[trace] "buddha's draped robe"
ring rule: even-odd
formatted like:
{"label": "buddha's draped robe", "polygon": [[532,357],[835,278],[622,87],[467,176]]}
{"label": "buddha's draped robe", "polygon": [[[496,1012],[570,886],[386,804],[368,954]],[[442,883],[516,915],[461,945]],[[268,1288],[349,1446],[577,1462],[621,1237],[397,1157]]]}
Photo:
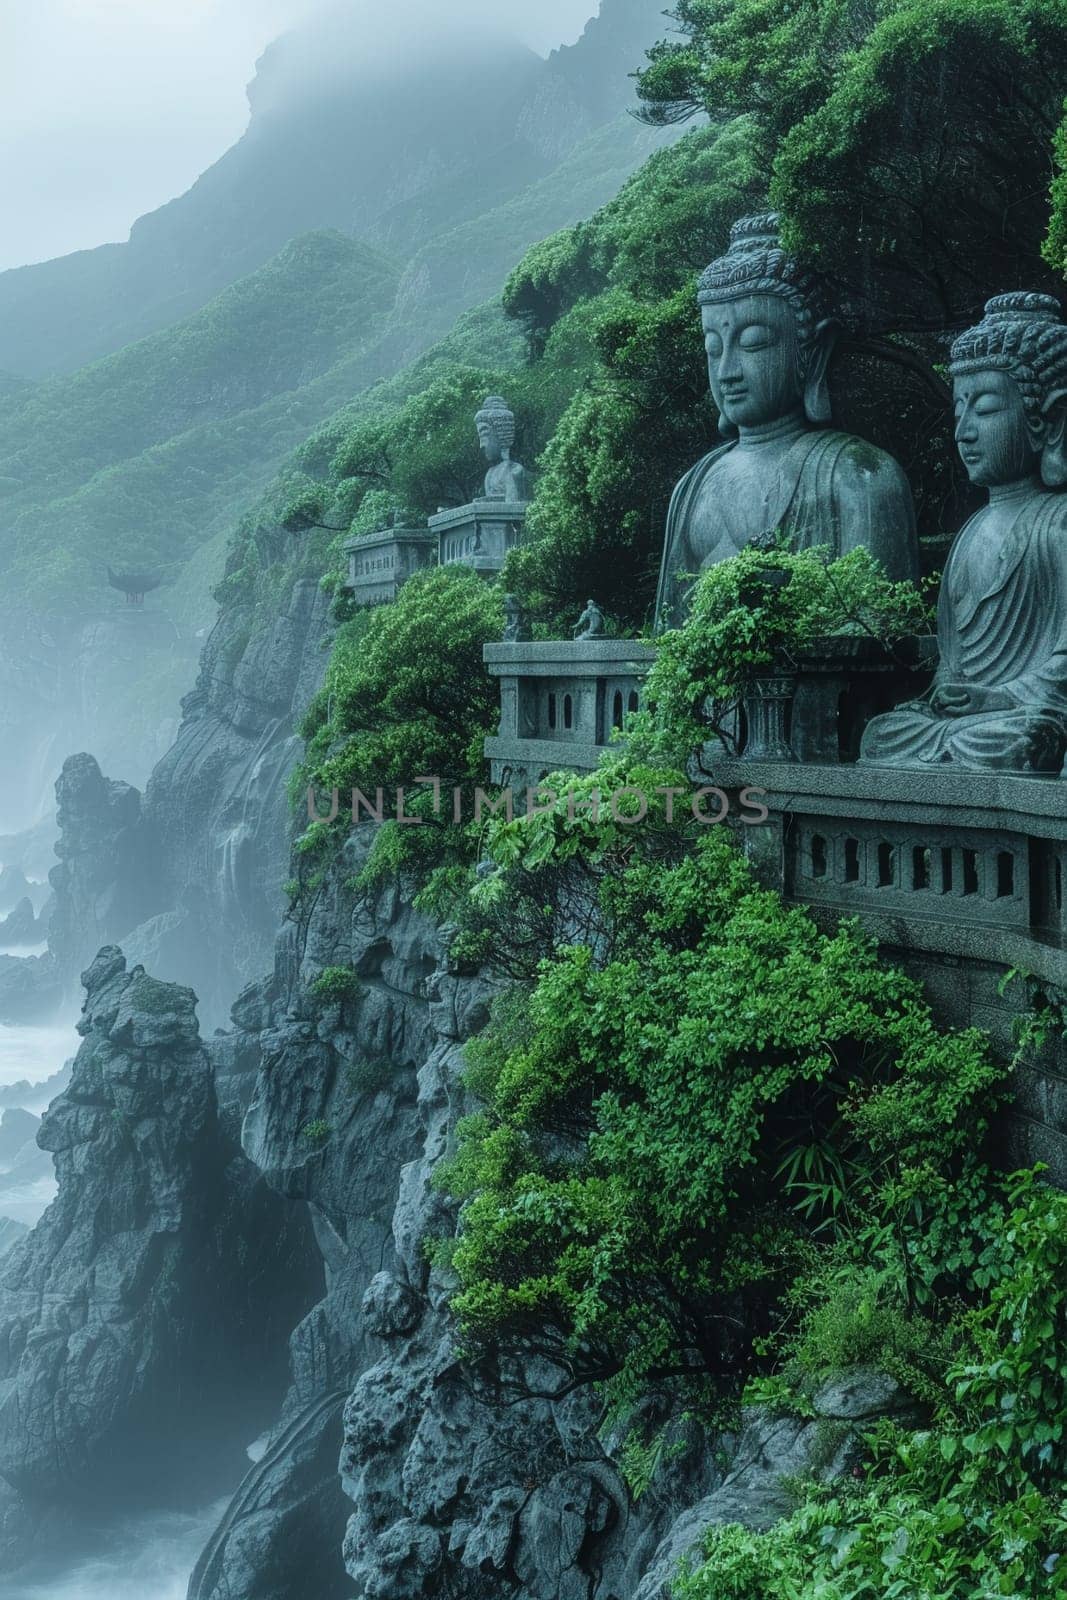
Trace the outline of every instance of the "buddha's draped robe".
{"label": "buddha's draped robe", "polygon": [[861,758],[866,763],[898,766],[953,765],[964,770],[1002,770],[1039,773],[1059,773],[1067,746],[1067,497],[1037,490],[1021,511],[995,559],[993,577],[983,583],[977,574],[988,569],[988,554],[980,561],[983,512],[970,520],[952,548],[943,579],[938,618],[940,664],[934,685],[964,685],[1006,692],[1014,703],[1010,707],[951,716],[933,709],[927,697],[872,721],[864,736]]}
{"label": "buddha's draped robe", "polygon": [[486,476],[484,490],[487,499],[502,499],[509,503],[528,502],[530,490],[528,476],[524,467],[516,461],[509,460],[499,462],[490,468]]}
{"label": "buddha's draped robe", "polygon": [[[752,536],[780,532],[794,551],[825,545],[834,559],[857,547],[866,547],[893,580],[915,579],[918,574],[917,540],[913,502],[905,474],[892,457],[855,436],[827,429],[804,433],[790,449],[776,471],[780,486],[771,500],[786,507],[775,528],[752,528]],[[658,626],[677,627],[684,622],[692,580],[706,564],[694,544],[694,513],[711,476],[735,444],[729,443],[708,454],[677,486],[670,508],[656,612]]]}

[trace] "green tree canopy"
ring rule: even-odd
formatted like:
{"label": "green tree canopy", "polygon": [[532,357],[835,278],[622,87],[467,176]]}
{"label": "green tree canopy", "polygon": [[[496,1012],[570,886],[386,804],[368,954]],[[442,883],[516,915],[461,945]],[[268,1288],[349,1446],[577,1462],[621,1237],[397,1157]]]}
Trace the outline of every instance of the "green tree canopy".
{"label": "green tree canopy", "polygon": [[[680,119],[700,107],[717,116],[742,108],[757,118],[760,148],[771,172],[770,199],[784,214],[786,242],[835,281],[868,329],[936,331],[973,320],[989,295],[1011,288],[1056,288],[1056,279],[1043,261],[1055,138],[1067,83],[1067,12],[1059,0],[848,0],[680,0],[676,16],[684,39],[659,45],[640,81],[648,115],[655,120]],[[1062,269],[1062,239],[1051,254]]]}

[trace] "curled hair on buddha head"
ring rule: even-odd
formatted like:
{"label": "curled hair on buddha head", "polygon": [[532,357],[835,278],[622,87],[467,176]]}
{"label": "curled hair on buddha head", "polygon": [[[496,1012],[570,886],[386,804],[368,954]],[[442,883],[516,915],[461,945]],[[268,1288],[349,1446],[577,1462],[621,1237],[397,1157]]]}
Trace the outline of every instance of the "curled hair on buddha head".
{"label": "curled hair on buddha head", "polygon": [[750,295],[773,294],[787,301],[795,313],[805,410],[810,422],[830,421],[829,395],[826,383],[826,369],[839,329],[830,314],[828,298],[821,280],[781,247],[779,213],[768,212],[739,219],[731,229],[729,250],[710,264],[700,278],[697,299],[701,307],[727,302]]}
{"label": "curled hair on buddha head", "polygon": [[475,418],[476,424],[487,424],[492,427],[501,446],[509,450],[514,443],[516,432],[516,418],[506,401],[501,396],[489,396]]}
{"label": "curled hair on buddha head", "polygon": [[1014,380],[1021,397],[1031,437],[1041,453],[1041,476],[1048,487],[1067,486],[1067,328],[1060,304],[1054,297],[1041,293],[1021,291],[999,295],[987,302],[982,321],[958,337],[952,346],[949,373],[954,377],[992,370],[1004,371]]}

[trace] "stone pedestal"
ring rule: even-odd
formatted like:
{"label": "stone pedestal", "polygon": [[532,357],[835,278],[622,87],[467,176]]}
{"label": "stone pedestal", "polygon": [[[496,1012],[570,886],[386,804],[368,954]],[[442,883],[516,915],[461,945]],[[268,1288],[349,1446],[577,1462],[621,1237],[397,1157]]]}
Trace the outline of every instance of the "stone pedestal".
{"label": "stone pedestal", "polygon": [[348,561],[348,587],[359,605],[370,607],[393,602],[406,581],[416,572],[434,563],[436,552],[436,539],[426,528],[394,528],[348,540],[343,548]]}
{"label": "stone pedestal", "polygon": [[763,674],[754,679],[745,697],[747,725],[746,755],[750,759],[774,761],[790,761],[796,758],[788,739],[788,728],[796,687],[796,679],[791,673]]}
{"label": "stone pedestal", "polygon": [[462,564],[489,577],[495,576],[502,570],[508,552],[523,541],[528,502],[480,499],[467,505],[444,510],[429,519],[429,528],[437,542],[438,558],[441,565]]}

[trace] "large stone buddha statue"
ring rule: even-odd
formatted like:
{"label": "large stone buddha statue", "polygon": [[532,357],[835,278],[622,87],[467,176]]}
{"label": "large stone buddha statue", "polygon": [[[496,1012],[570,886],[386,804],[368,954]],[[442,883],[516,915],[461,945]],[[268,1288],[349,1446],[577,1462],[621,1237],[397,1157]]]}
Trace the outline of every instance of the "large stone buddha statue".
{"label": "large stone buddha statue", "polygon": [[831,429],[826,372],[838,328],[828,314],[820,282],[781,249],[775,213],[742,219],[733,227],[728,252],[705,271],[699,290],[711,388],[727,441],[709,454],[678,485],[671,504],[657,606],[659,625],[676,627],[684,619],[688,589],[697,573],[780,531],[795,549],[821,545],[838,555],[865,545],[894,580],[918,576],[917,536],[911,491],[902,469],[890,456],[859,438]]}
{"label": "large stone buddha statue", "polygon": [[938,617],[940,665],[930,694],[872,722],[865,733],[860,759],[871,764],[1058,774],[1067,750],[1067,496],[1061,492],[1067,481],[1067,330],[1057,301],[1040,294],[1010,293],[989,301],[983,321],[958,339],[952,349],[957,444],[971,482],[988,490],[989,503],[964,526],[951,551],[943,578]]}
{"label": "large stone buddha statue", "polygon": [[529,501],[529,479],[525,468],[510,456],[516,433],[516,418],[504,399],[498,396],[489,396],[475,418],[480,444],[489,464],[484,489],[486,498],[515,502]]}

